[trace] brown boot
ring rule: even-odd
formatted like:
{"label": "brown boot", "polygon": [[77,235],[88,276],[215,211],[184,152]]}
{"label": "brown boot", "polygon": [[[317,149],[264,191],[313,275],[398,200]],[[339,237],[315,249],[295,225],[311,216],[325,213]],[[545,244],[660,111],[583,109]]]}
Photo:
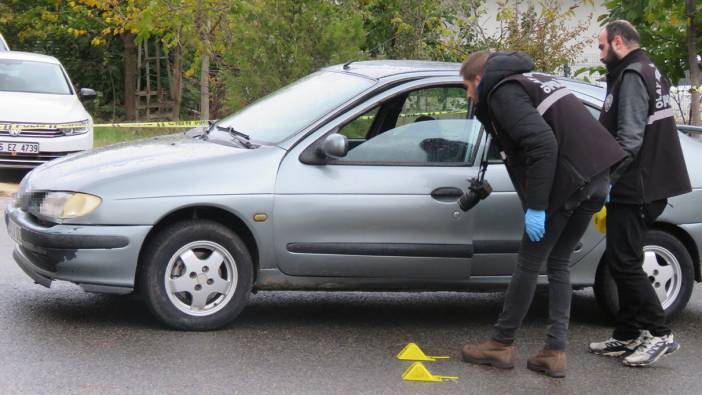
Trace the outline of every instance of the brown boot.
{"label": "brown boot", "polygon": [[545,348],[540,353],[528,358],[527,368],[533,371],[539,372],[555,378],[562,378],[566,376],[566,371],[567,367],[566,360],[566,352]]}
{"label": "brown boot", "polygon": [[489,365],[502,369],[510,369],[514,367],[515,351],[513,345],[505,344],[491,339],[478,344],[466,344],[462,350],[462,356],[464,361],[469,363]]}

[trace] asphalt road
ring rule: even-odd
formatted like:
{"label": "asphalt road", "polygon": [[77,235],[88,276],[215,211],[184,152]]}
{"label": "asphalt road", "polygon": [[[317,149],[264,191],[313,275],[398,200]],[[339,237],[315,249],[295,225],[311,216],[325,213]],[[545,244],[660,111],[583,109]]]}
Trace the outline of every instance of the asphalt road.
{"label": "asphalt road", "polygon": [[[466,341],[478,341],[488,336],[502,302],[501,293],[360,293],[264,292],[254,295],[235,325],[216,332],[188,333],[165,329],[156,322],[137,298],[86,294],[70,284],[55,283],[50,290],[34,284],[11,260],[12,244],[2,223],[0,227],[0,358],[0,393],[228,393],[278,393],[282,394],[337,393],[611,393],[700,393],[702,357],[702,287],[697,287],[688,307],[672,326],[683,349],[650,368],[636,369],[623,366],[616,360],[587,354],[586,342],[609,336],[608,322],[597,307],[591,290],[575,292],[572,315],[568,378],[558,380],[545,377],[525,369],[527,356],[540,350],[546,325],[547,297],[539,294],[518,337],[518,367],[506,372],[460,362],[460,348]],[[395,359],[395,355],[409,342],[417,342],[427,354],[451,356],[449,360],[425,364],[435,375],[458,376],[457,382],[429,383],[403,382],[400,375],[411,363]],[[0,198],[3,207],[11,199]]]}

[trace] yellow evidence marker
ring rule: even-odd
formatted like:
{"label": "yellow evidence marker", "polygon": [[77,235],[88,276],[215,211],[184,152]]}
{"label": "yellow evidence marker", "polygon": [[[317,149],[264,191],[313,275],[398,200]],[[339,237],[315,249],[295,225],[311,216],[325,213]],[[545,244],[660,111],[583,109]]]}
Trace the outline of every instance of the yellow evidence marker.
{"label": "yellow evidence marker", "polygon": [[403,349],[396,357],[401,360],[420,361],[429,361],[434,362],[438,359],[448,359],[448,356],[427,356],[419,347],[416,343],[408,343]]}
{"label": "yellow evidence marker", "polygon": [[606,207],[602,207],[602,209],[598,212],[593,215],[593,221],[597,230],[598,231],[603,234],[606,234],[606,218],[607,212]]}
{"label": "yellow evidence marker", "polygon": [[436,382],[441,382],[447,380],[457,380],[459,377],[451,376],[436,376],[431,373],[421,362],[414,362],[402,375],[402,379],[408,381]]}

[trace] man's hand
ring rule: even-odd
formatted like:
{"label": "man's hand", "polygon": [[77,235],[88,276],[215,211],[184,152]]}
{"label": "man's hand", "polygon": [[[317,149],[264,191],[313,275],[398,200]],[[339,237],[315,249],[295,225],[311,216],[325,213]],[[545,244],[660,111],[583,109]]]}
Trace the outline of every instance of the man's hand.
{"label": "man's hand", "polygon": [[525,216],[525,231],[527,235],[532,242],[536,242],[540,241],[543,237],[545,233],[545,220],[546,214],[544,210],[539,210],[527,209]]}

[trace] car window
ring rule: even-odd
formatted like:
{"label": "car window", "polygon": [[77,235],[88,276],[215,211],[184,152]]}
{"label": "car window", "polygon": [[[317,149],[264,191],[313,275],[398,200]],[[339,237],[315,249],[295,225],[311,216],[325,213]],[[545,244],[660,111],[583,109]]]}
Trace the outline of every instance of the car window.
{"label": "car window", "polygon": [[394,128],[374,137],[350,150],[345,158],[338,158],[338,162],[366,162],[399,163],[443,163],[472,164],[474,159],[474,148],[479,138],[481,125],[477,120],[467,119],[447,119],[445,120],[431,120],[411,123]]}
{"label": "car window", "polygon": [[355,140],[366,140],[366,138],[380,107],[378,106],[360,116],[344,126],[342,130],[339,133],[346,136],[348,139]]}
{"label": "car window", "polygon": [[406,99],[397,121],[396,126],[400,126],[419,121],[447,119],[466,119],[468,106],[465,87],[432,87],[411,92]]}
{"label": "car window", "polygon": [[[339,133],[352,140],[347,156],[336,161],[341,162],[369,162],[392,163],[455,163],[461,165],[474,162],[475,145],[480,134],[480,123],[476,120],[467,119],[467,103],[465,87],[433,87],[413,91],[406,95],[402,107],[396,106],[396,101],[391,100],[368,111],[345,125]],[[381,125],[375,125],[374,121],[377,115],[382,112],[384,119]]]}
{"label": "car window", "polygon": [[350,74],[324,71],[320,71],[303,78],[265,97],[217,123],[220,127],[232,127],[236,130],[249,135],[254,142],[267,144],[278,143],[288,138],[373,85],[375,81],[368,78]]}
{"label": "car window", "polygon": [[0,91],[71,95],[72,92],[68,82],[61,68],[58,64],[12,59],[0,59]]}
{"label": "car window", "polygon": [[487,158],[488,162],[502,162],[499,146],[496,141],[495,141],[491,139],[488,147]]}

